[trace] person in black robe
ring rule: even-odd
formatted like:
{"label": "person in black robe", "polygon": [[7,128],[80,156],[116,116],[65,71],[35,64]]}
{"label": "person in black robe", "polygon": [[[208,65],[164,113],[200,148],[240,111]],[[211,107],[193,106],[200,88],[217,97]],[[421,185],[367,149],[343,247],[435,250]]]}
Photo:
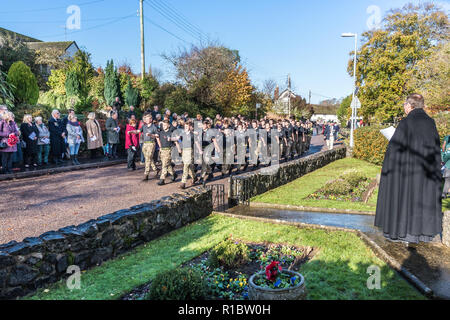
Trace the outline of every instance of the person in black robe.
{"label": "person in black robe", "polygon": [[381,228],[385,237],[389,240],[409,243],[430,242],[434,237],[442,232],[442,214],[441,191],[442,175],[440,171],[440,141],[434,120],[427,115],[424,110],[424,98],[418,94],[412,94],[407,98],[404,108],[407,115],[399,124],[388,145],[383,164],[376,211],[375,226]]}

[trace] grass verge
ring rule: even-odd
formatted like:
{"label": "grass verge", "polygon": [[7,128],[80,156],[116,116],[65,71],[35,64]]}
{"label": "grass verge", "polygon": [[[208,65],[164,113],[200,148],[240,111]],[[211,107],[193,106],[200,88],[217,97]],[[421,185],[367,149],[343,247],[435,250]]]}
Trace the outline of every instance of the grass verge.
{"label": "grass verge", "polygon": [[349,209],[359,211],[370,211],[375,212],[378,193],[378,188],[370,198],[367,204],[362,202],[358,202],[318,199],[307,199],[308,196],[323,187],[328,182],[337,178],[346,172],[353,170],[360,172],[369,178],[374,179],[381,171],[381,167],[372,164],[365,161],[352,158],[346,158],[334,162],[324,167],[306,175],[290,183],[255,197],[250,200],[253,202],[258,202],[274,204],[279,204],[299,206],[323,208]]}
{"label": "grass verge", "polygon": [[[309,299],[425,299],[422,295],[375,255],[355,234],[341,231],[332,232],[323,230],[297,228],[297,227],[230,218],[218,215],[213,215],[195,223],[166,235],[113,260],[107,261],[102,265],[82,273],[80,290],[68,290],[65,281],[60,281],[25,298],[35,300],[101,300],[116,299],[138,286],[146,283],[154,278],[158,272],[174,269],[213,247],[230,234],[245,241],[280,243],[316,247],[321,251],[308,263],[301,268],[300,272],[305,276]],[[381,288],[372,290],[367,289],[367,270],[370,265],[380,267]]]}

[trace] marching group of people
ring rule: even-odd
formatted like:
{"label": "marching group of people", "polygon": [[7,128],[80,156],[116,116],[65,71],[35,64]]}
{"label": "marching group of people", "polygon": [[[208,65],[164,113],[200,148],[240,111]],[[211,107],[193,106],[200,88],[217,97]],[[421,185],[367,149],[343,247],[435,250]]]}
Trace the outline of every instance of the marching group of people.
{"label": "marching group of people", "polygon": [[[148,110],[143,116],[142,120],[138,122],[134,114],[128,114],[129,118],[125,133],[125,147],[128,153],[128,170],[136,170],[136,160],[141,150],[141,163],[145,163],[144,181],[148,181],[151,170],[156,172],[155,177],[159,178],[158,185],[164,185],[167,176],[171,175],[172,182],[176,180],[177,176],[173,169],[174,165],[173,155],[179,155],[183,166],[183,174],[180,187],[185,190],[187,181],[191,177],[193,185],[199,182],[205,185],[207,181],[211,179],[216,168],[221,172],[222,176],[230,175],[235,168],[236,173],[247,170],[250,164],[255,168],[269,163],[263,163],[260,156],[263,147],[270,156],[272,139],[276,141],[279,151],[280,158],[288,160],[300,156],[309,149],[312,129],[312,123],[308,121],[300,121],[293,118],[281,120],[276,120],[265,118],[258,120],[251,120],[241,116],[227,118],[218,114],[214,119],[204,118],[199,114],[194,118],[190,118],[187,112],[182,115],[172,114],[170,110],[166,110],[162,116],[159,112],[159,108],[155,106],[153,111]],[[253,145],[248,133],[252,128],[257,135]],[[211,159],[204,155],[206,148],[212,146]],[[265,139],[258,137],[261,129],[267,134]],[[243,150],[242,161],[236,161],[239,157],[238,150]],[[161,163],[161,169],[155,166],[159,155]],[[200,156],[197,162],[194,156],[197,151]],[[251,163],[251,156],[250,152],[254,152],[253,163]],[[199,130],[194,130],[196,121],[199,126]],[[201,171],[199,180],[196,173],[198,169]],[[213,161],[213,159],[221,158],[221,161]]]}
{"label": "marching group of people", "polygon": [[[256,168],[264,164],[261,160],[262,147],[266,150],[270,158],[272,138],[277,144],[280,158],[287,160],[300,156],[309,149],[313,125],[309,120],[301,121],[294,118],[279,120],[264,118],[257,120],[246,119],[240,115],[228,118],[217,114],[215,119],[204,118],[199,114],[194,118],[190,118],[188,114],[178,115],[168,110],[161,114],[157,105],[152,111],[147,110],[139,122],[133,107],[126,113],[125,144],[129,170],[136,170],[136,160],[145,165],[144,180],[148,179],[151,170],[155,171],[161,185],[165,184],[165,178],[170,174],[174,182],[177,176],[173,169],[174,165],[172,158],[174,150],[180,157],[183,167],[183,174],[181,188],[185,188],[188,177],[192,179],[193,185],[199,181],[205,184],[217,167],[223,175],[231,174],[234,169],[238,173],[252,165]],[[70,109],[67,116],[62,119],[59,110],[54,110],[46,125],[41,117],[33,118],[30,114],[25,115],[20,126],[16,124],[13,113],[4,106],[0,106],[0,148],[2,173],[12,173],[13,158],[17,157],[17,153],[23,153],[24,168],[37,167],[49,164],[49,154],[53,156],[53,163],[59,165],[63,163],[64,157],[68,157],[74,165],[79,165],[78,156],[81,143],[85,143],[93,159],[99,150],[103,150],[108,158],[118,158],[119,133],[121,129],[119,122],[120,105],[116,100],[116,104],[109,113],[105,124],[106,132],[105,147],[102,135],[102,130],[94,112],[89,113],[84,132],[74,111]],[[217,165],[204,160],[200,155],[201,161],[194,161],[194,152],[202,155],[209,143],[213,145],[214,158],[227,156],[229,160]],[[258,135],[254,145],[246,132],[253,128]],[[243,162],[236,162],[239,143],[244,153]],[[201,125],[201,133],[193,131],[195,120]],[[250,163],[251,157],[249,150],[253,150],[256,162]],[[266,134],[266,139],[258,136],[262,129]],[[201,169],[200,180],[196,176],[197,169]],[[223,135],[224,139],[217,139],[217,132]],[[231,140],[235,143],[230,146],[225,142]],[[161,161],[160,169],[155,165]]]}

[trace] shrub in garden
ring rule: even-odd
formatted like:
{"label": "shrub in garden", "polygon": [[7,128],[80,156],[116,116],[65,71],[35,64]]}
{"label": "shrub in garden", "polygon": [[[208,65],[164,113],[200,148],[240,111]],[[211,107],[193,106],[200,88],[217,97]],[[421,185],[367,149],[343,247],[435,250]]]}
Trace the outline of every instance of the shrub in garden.
{"label": "shrub in garden", "polygon": [[354,140],[353,157],[359,159],[364,160],[377,165],[382,165],[387,147],[389,141],[381,134],[380,130],[384,128],[377,126],[371,126],[369,127],[362,127],[355,130],[354,135]]}
{"label": "shrub in garden", "polygon": [[325,195],[327,196],[332,195],[345,195],[349,194],[352,190],[353,188],[351,184],[347,181],[341,178],[336,180],[332,182],[328,183],[322,188],[321,192]]}
{"label": "shrub in garden", "polygon": [[199,271],[191,269],[182,268],[164,272],[157,275],[150,286],[150,290],[146,298],[149,300],[201,300],[206,298],[207,294],[207,290],[206,283]]}
{"label": "shrub in garden", "polygon": [[21,61],[17,61],[12,64],[8,72],[7,79],[8,83],[13,86],[13,92],[16,104],[28,104],[32,105],[36,104],[39,97],[39,89],[37,81],[35,76],[30,69],[25,63]]}
{"label": "shrub in garden", "polygon": [[221,266],[226,269],[230,269],[234,267],[242,265],[250,261],[249,252],[250,254],[249,248],[243,243],[238,242],[228,238],[220,243],[211,250],[210,255],[208,259],[208,264],[212,267],[216,268]]}
{"label": "shrub in garden", "polygon": [[367,179],[362,173],[356,172],[351,172],[341,176],[341,178],[350,184],[352,188],[356,188],[362,181],[366,181]]}

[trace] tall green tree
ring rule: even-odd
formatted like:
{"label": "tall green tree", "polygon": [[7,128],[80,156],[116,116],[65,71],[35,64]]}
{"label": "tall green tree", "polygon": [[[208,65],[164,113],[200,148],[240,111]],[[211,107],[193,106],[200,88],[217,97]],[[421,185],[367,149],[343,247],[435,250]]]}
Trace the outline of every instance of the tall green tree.
{"label": "tall green tree", "polygon": [[121,97],[120,87],[120,83],[118,74],[116,68],[114,67],[114,63],[112,59],[106,63],[107,65],[105,69],[104,95],[107,105],[112,106],[113,103],[116,97]]}
{"label": "tall green tree", "polygon": [[[360,88],[359,95],[362,105],[362,113],[366,121],[372,118],[378,121],[390,121],[402,113],[402,106],[405,96],[417,89],[410,86],[410,80],[419,61],[429,56],[435,47],[448,40],[449,36],[448,32],[449,24],[448,16],[432,4],[425,4],[417,5],[409,4],[401,9],[393,10],[387,14],[380,29],[363,32],[363,44],[357,56],[357,84]],[[353,57],[349,62],[348,71],[351,76],[353,73]]]}
{"label": "tall green tree", "polygon": [[91,100],[90,92],[92,83],[91,80],[94,76],[94,69],[90,60],[90,55],[87,51],[79,50],[75,55],[74,59],[67,61],[65,87],[67,96],[72,96],[77,97],[79,103],[75,106],[79,112],[89,109]]}
{"label": "tall green tree", "polygon": [[352,95],[350,95],[345,98],[342,101],[337,111],[337,116],[341,124],[345,126],[346,125],[348,120],[350,119],[352,111],[351,108]]}
{"label": "tall green tree", "polygon": [[429,57],[418,62],[417,67],[414,69],[412,78],[409,85],[417,91],[423,94],[428,108],[433,111],[440,111],[449,110],[450,106],[450,96],[449,92],[450,84],[450,40],[434,48]]}
{"label": "tall green tree", "polygon": [[21,61],[17,61],[12,64],[8,72],[7,80],[9,84],[13,86],[13,92],[15,99],[15,104],[26,104],[35,105],[39,97],[39,89],[37,81],[35,76],[30,69],[25,63]]}
{"label": "tall green tree", "polygon": [[125,101],[127,106],[135,106],[135,107],[139,106],[140,100],[139,91],[137,88],[133,87],[131,79],[130,79],[125,90]]}

